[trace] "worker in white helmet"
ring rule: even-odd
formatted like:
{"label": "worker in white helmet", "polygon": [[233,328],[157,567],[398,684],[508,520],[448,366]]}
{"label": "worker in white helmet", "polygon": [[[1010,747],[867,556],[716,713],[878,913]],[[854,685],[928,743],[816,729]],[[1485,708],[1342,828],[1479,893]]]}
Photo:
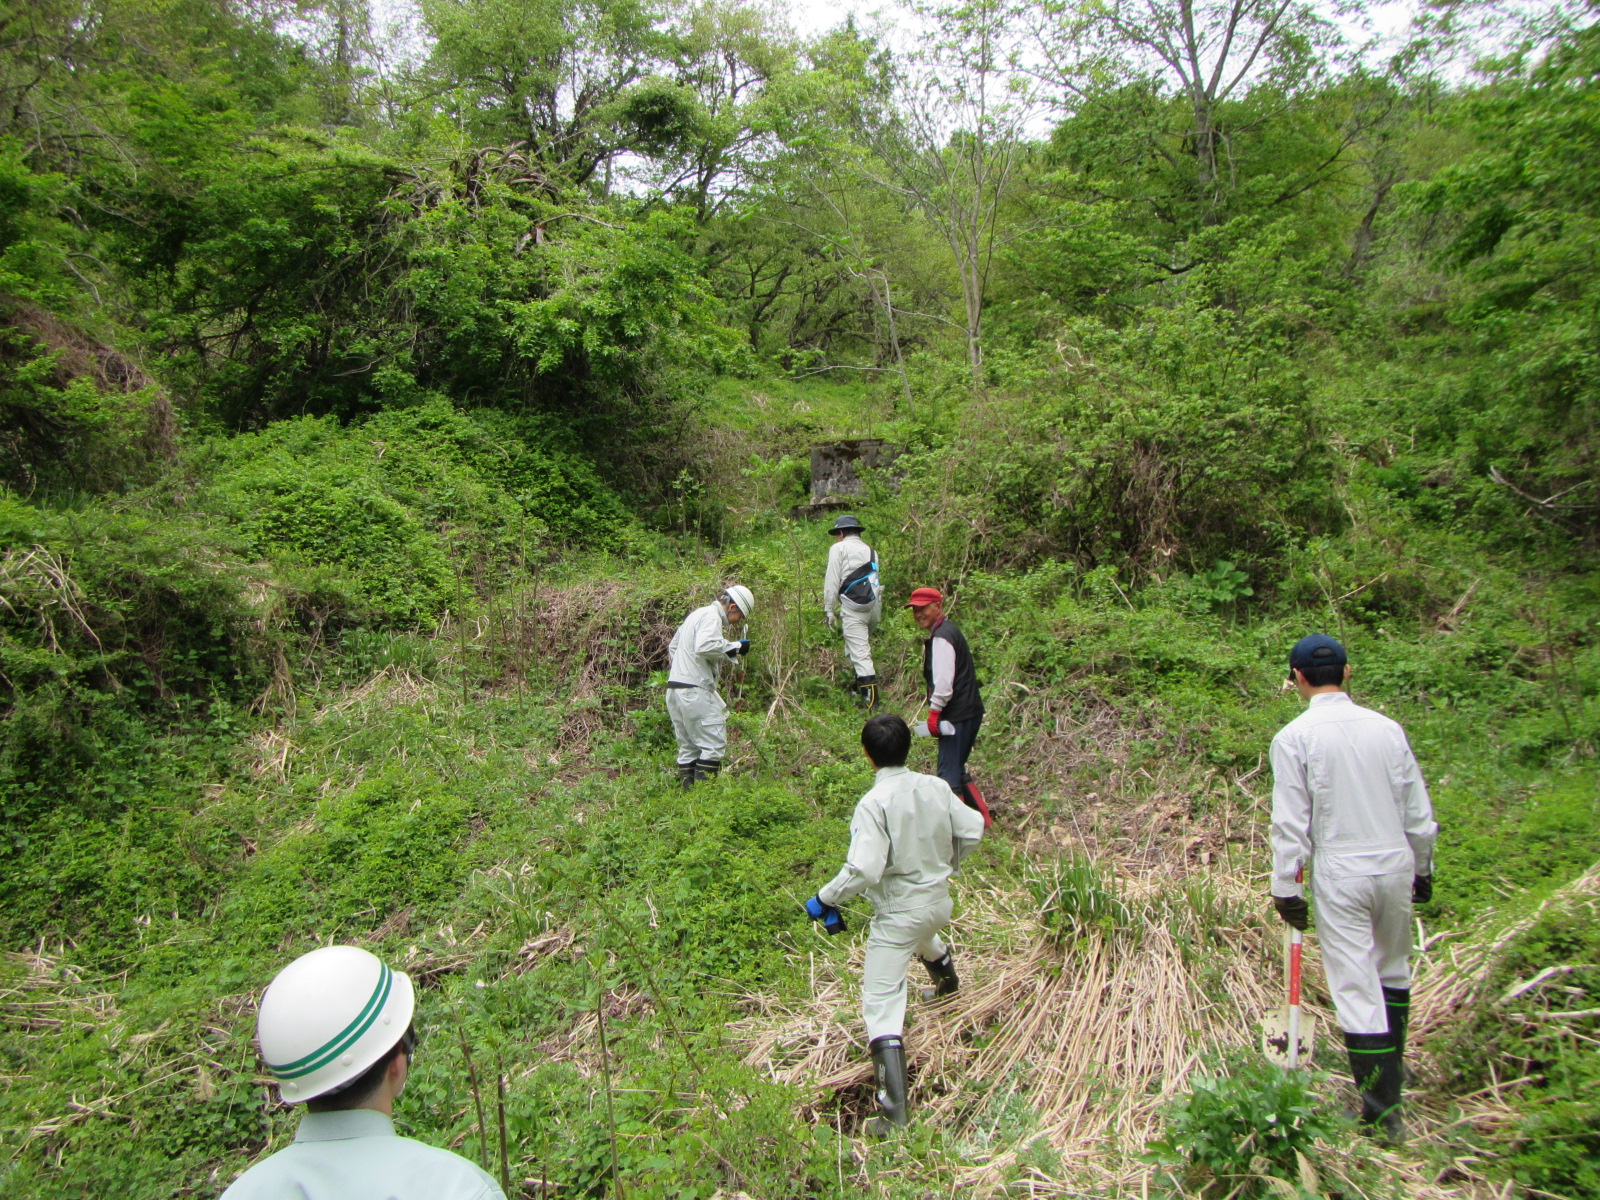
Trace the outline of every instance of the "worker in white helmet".
{"label": "worker in white helmet", "polygon": [[256,1040],[284,1103],[307,1105],[293,1143],[250,1168],[223,1193],[223,1200],[506,1200],[494,1178],[460,1155],[395,1134],[392,1105],[404,1089],[415,1045],[413,986],[406,974],[392,970],[368,951],[353,946],[332,946],[310,951],[285,967],[270,984],[259,1007]]}
{"label": "worker in white helmet", "polygon": [[877,708],[878,690],[869,637],[881,623],[882,593],[877,555],[860,537],[865,528],[853,514],[841,514],[832,527],[834,545],[829,549],[823,593],[825,619],[830,629],[839,628],[855,676],[853,688],[860,702],[870,713]]}
{"label": "worker in white helmet", "polygon": [[670,664],[665,701],[678,746],[677,764],[680,781],[685,789],[718,773],[726,748],[726,705],[717,689],[717,674],[726,664],[750,652],[749,638],[730,640],[725,634],[730,625],[746,623],[753,608],[753,595],[747,587],[736,584],[728,586],[714,602],[690,612],[669,643]]}

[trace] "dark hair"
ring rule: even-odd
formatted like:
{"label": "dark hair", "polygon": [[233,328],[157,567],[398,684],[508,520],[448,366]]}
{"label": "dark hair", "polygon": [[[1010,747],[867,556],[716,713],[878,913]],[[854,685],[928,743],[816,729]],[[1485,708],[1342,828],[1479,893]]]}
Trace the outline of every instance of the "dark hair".
{"label": "dark hair", "polygon": [[1308,686],[1315,688],[1343,685],[1344,680],[1346,664],[1341,662],[1330,664],[1316,664],[1300,670]]}
{"label": "dark hair", "polygon": [[910,730],[902,718],[894,714],[881,714],[867,719],[862,731],[861,744],[877,768],[903,766],[908,756],[911,740]]}
{"label": "dark hair", "polygon": [[333,1090],[307,1100],[307,1110],[314,1112],[344,1111],[361,1107],[378,1088],[385,1076],[389,1065],[397,1054],[403,1053],[410,1064],[416,1042],[416,1034],[414,1024],[402,1036],[400,1040],[358,1077]]}

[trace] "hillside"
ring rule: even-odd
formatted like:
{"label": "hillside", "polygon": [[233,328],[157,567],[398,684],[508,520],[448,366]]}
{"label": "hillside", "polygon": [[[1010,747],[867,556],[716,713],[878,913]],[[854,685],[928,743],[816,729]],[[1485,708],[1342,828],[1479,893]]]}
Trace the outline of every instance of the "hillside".
{"label": "hillside", "polygon": [[[260,989],[289,960],[322,943],[365,945],[417,981],[423,1041],[398,1116],[401,1131],[481,1161],[522,1197],[1266,1196],[1598,1197],[1600,597],[1596,244],[1600,26],[1562,6],[1419,11],[1403,45],[1359,44],[1355,9],[1197,2],[1186,24],[1121,5],[931,5],[802,37],[779,11],[734,3],[419,0],[396,31],[351,2],[0,0],[0,1049],[0,1195],[209,1198],[293,1134],[251,1040]],[[921,634],[900,607],[914,586],[939,586],[972,644],[989,712],[972,761],[998,819],[956,882],[957,998],[911,1011],[912,1126],[877,1140],[858,999],[866,905],[830,940],[800,906],[837,869],[868,773],[845,660],[820,611],[827,522],[803,519],[813,446],[868,437],[894,452],[848,500],[881,558],[890,614],[874,643],[885,709],[917,716]],[[1281,926],[1267,898],[1268,741],[1301,707],[1284,680],[1288,646],[1317,629],[1350,647],[1355,697],[1404,723],[1443,825],[1433,900],[1417,909],[1410,1139],[1388,1148],[1359,1137],[1312,926],[1307,994],[1324,1032],[1313,1070],[1288,1076],[1260,1060],[1254,1024],[1281,994]],[[737,580],[757,598],[722,777],[681,791],[664,700],[666,644],[685,614]]]}

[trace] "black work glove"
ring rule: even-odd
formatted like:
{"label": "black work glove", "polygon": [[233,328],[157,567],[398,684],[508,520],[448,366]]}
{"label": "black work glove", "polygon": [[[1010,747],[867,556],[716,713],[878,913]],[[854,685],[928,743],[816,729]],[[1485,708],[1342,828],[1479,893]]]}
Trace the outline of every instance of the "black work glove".
{"label": "black work glove", "polygon": [[751,648],[751,643],[749,638],[740,639],[739,646],[737,653],[741,656],[747,655]]}
{"label": "black work glove", "polygon": [[1304,897],[1281,897],[1273,896],[1273,902],[1278,914],[1285,923],[1302,932],[1308,929],[1310,921],[1309,907]]}
{"label": "black work glove", "polygon": [[1425,904],[1431,902],[1433,891],[1433,883],[1431,875],[1417,875],[1413,877],[1412,892],[1412,899],[1415,904]]}

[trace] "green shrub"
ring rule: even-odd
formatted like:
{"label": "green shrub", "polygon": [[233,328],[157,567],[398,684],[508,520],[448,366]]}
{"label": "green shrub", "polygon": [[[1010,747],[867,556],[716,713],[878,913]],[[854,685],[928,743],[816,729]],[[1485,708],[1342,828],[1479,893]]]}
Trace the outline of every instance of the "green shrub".
{"label": "green shrub", "polygon": [[1234,1056],[1225,1074],[1191,1077],[1191,1093],[1168,1110],[1162,1136],[1148,1145],[1151,1159],[1170,1168],[1186,1168],[1183,1191],[1195,1186],[1203,1194],[1259,1195],[1270,1190],[1261,1177],[1292,1181],[1304,1180],[1302,1161],[1312,1163],[1316,1140],[1338,1140],[1349,1133],[1349,1121],[1336,1115],[1316,1092],[1327,1077],[1308,1070],[1286,1071],[1253,1057]]}

